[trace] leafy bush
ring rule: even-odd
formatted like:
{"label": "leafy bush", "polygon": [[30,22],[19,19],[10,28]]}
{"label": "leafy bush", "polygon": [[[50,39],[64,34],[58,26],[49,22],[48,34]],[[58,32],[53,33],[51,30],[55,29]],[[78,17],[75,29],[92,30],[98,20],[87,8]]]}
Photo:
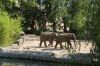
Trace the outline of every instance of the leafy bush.
{"label": "leafy bush", "polygon": [[0,46],[6,46],[10,45],[14,42],[15,42],[18,37],[20,30],[21,32],[20,19],[16,19],[10,18],[7,12],[1,11],[0,14]]}

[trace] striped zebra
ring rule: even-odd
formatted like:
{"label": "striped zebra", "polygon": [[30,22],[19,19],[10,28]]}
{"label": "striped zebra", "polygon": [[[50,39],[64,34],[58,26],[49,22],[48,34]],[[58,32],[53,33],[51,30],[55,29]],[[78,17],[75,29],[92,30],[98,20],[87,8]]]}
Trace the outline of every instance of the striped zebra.
{"label": "striped zebra", "polygon": [[60,48],[64,48],[62,46],[62,42],[67,42],[68,45],[71,49],[72,47],[72,45],[70,40],[74,40],[74,44],[76,48],[76,43],[75,45],[76,41],[76,37],[74,33],[63,33],[61,34],[57,34],[56,37],[56,41],[55,50],[57,48],[58,44],[60,44]]}
{"label": "striped zebra", "polygon": [[40,36],[40,46],[39,46],[40,48],[43,42],[44,42],[45,47],[47,47],[46,41],[49,41],[50,44],[47,46],[52,46],[53,48],[53,44],[54,32],[42,32]]}

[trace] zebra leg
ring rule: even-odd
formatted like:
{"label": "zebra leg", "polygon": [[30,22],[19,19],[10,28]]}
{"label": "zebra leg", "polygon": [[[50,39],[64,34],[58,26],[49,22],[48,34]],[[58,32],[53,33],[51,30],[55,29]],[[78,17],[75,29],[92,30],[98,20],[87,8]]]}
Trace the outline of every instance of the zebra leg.
{"label": "zebra leg", "polygon": [[68,42],[68,48],[73,48],[71,42]]}
{"label": "zebra leg", "polygon": [[46,42],[45,40],[44,43],[45,47],[47,47]]}
{"label": "zebra leg", "polygon": [[53,40],[50,41],[51,47],[53,47]]}
{"label": "zebra leg", "polygon": [[71,43],[69,43],[71,49],[72,48],[73,48]]}
{"label": "zebra leg", "polygon": [[53,44],[50,43],[48,46],[51,47],[49,46],[53,47]]}
{"label": "zebra leg", "polygon": [[60,48],[63,49],[62,44],[61,42],[60,44]]}
{"label": "zebra leg", "polygon": [[53,47],[53,43],[51,43],[51,47]]}
{"label": "zebra leg", "polygon": [[42,41],[40,41],[40,46],[38,47],[41,47],[42,43]]}
{"label": "zebra leg", "polygon": [[51,44],[47,45],[53,47],[53,42],[51,41],[48,42]]}
{"label": "zebra leg", "polygon": [[56,50],[57,48],[58,43],[56,41],[55,48]]}
{"label": "zebra leg", "polygon": [[47,45],[50,47],[52,44],[49,40],[49,42],[51,44]]}

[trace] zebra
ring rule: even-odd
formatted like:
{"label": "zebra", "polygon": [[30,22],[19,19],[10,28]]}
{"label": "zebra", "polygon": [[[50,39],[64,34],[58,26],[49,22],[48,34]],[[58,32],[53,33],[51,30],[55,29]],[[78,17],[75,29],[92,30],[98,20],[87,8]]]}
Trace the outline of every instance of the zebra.
{"label": "zebra", "polygon": [[62,33],[60,34],[56,34],[56,36],[55,40],[56,38],[55,42],[56,40],[55,50],[57,47],[59,43],[60,45],[61,50],[63,47],[62,46],[62,42],[67,42],[68,45],[71,49],[72,47],[72,45],[70,40],[74,40],[74,44],[76,49],[76,43],[75,45],[76,41],[76,37],[74,33]]}
{"label": "zebra", "polygon": [[48,42],[51,44],[47,45],[53,47],[53,41],[55,33],[53,32],[42,32],[40,36],[40,43],[39,47],[41,47],[43,41],[46,48],[47,46],[46,41],[50,41]]}

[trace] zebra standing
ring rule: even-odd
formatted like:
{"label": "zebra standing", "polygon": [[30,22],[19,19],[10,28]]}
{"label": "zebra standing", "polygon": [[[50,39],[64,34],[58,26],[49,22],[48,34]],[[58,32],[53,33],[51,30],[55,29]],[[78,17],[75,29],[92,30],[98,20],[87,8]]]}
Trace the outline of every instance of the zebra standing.
{"label": "zebra standing", "polygon": [[54,36],[54,32],[42,32],[40,36],[40,46],[38,47],[41,47],[43,41],[46,48],[47,46],[46,41],[49,41],[50,44],[48,45],[53,47],[53,42]]}
{"label": "zebra standing", "polygon": [[56,35],[56,41],[55,50],[57,48],[58,44],[60,44],[60,48],[64,48],[62,46],[62,42],[67,42],[68,45],[71,49],[72,47],[72,45],[70,40],[74,40],[74,44],[76,48],[76,43],[75,45],[76,41],[76,37],[74,33],[63,33],[61,34]]}

